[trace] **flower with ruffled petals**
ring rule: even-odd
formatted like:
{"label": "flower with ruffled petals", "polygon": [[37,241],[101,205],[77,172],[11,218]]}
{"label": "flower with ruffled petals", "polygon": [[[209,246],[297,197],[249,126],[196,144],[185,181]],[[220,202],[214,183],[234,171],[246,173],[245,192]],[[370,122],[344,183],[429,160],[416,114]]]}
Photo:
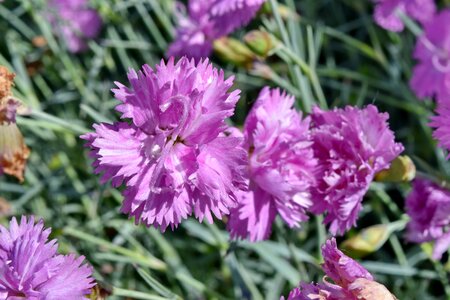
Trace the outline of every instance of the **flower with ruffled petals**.
{"label": "flower with ruffled petals", "polygon": [[436,11],[436,6],[433,0],[373,0],[377,3],[374,12],[374,19],[378,25],[388,30],[396,32],[402,31],[404,28],[404,24],[399,15],[400,12],[407,15],[411,18],[416,20],[424,24],[432,19]]}
{"label": "flower with ruffled petals", "polygon": [[168,56],[180,57],[184,55],[197,59],[204,57],[208,57],[212,50],[212,44],[214,39],[217,38],[215,31],[213,22],[211,22],[208,12],[212,4],[212,1],[196,1],[190,0],[188,6],[188,14],[184,13],[185,7],[180,3],[178,3],[176,13],[178,20],[178,26],[176,32],[176,37],[172,44],[169,47],[168,52]]}
{"label": "flower with ruffled petals", "polygon": [[68,50],[74,53],[81,52],[87,50],[87,40],[96,38],[100,32],[102,25],[102,20],[97,11],[88,7],[89,1],[87,0],[49,0],[49,11],[47,15],[48,19],[55,28],[56,32],[64,39]]}
{"label": "flower with ruffled petals", "polygon": [[34,217],[27,218],[23,216],[19,225],[14,217],[11,221],[9,230],[0,225],[0,299],[36,299],[49,300],[72,299],[84,299],[84,295],[90,294],[90,290],[95,284],[92,278],[92,268],[86,264],[82,264],[84,260],[83,256],[77,258],[74,254],[64,255],[57,254],[57,240],[48,241],[51,229],[44,229],[44,224],[42,220],[35,224]]}
{"label": "flower with ruffled petals", "polygon": [[311,209],[314,213],[321,213],[328,212],[324,222],[330,224],[330,231],[333,235],[342,234],[356,224],[358,214],[362,208],[361,202],[377,172],[389,168],[391,161],[403,151],[403,145],[394,142],[394,134],[388,127],[388,113],[379,113],[375,106],[370,105],[362,109],[351,107],[329,111],[323,111],[316,107],[313,112],[312,117],[313,126],[312,130],[314,155],[318,160],[318,184],[312,189],[313,205]]}
{"label": "flower with ruffled petals", "polygon": [[135,217],[136,221],[155,226],[165,230],[167,226],[175,227],[193,212],[201,222],[205,217],[211,223],[213,219],[212,213],[218,218],[229,213],[229,208],[235,206],[237,189],[245,186],[244,174],[246,162],[246,152],[241,146],[243,139],[225,134],[226,125],[224,120],[233,114],[240,91],[227,92],[233,83],[233,78],[225,79],[223,71],[218,71],[207,60],[197,63],[184,58],[175,63],[172,57],[166,64],[162,61],[155,71],[146,64],[138,73],[131,69],[128,75],[131,87],[116,82],[118,88],[113,90],[116,98],[123,103],[116,107],[124,119],[131,119],[131,122],[122,122],[94,125],[95,132],[82,136],[92,150],[90,154],[94,161],[95,172],[103,173],[102,182],[111,179],[113,186],[126,185],[123,194],[125,198],[122,211]]}
{"label": "flower with ruffled petals", "polygon": [[19,101],[12,97],[11,89],[15,75],[9,71],[6,67],[0,66],[0,176],[4,173],[14,176],[21,181],[25,180],[23,175],[25,168],[27,159],[30,152],[24,141],[22,134],[16,124],[16,115],[20,105]]}
{"label": "flower with ruffled petals", "polygon": [[259,241],[269,237],[274,219],[278,214],[291,227],[299,227],[301,222],[307,220],[306,210],[311,204],[309,188],[314,183],[315,179],[313,172],[316,164],[313,154],[309,133],[309,118],[302,120],[301,115],[292,107],[296,99],[277,89],[271,90],[266,87],[261,92],[246,120],[244,128],[245,146],[249,154],[249,166],[250,186],[249,191],[238,192],[238,206],[231,211],[228,224],[231,236],[244,238],[248,236],[251,241]]}
{"label": "flower with ruffled petals", "polygon": [[436,241],[435,247],[433,253],[433,259],[440,259],[443,253],[449,249],[450,245],[450,231],[446,230],[450,223],[450,191],[426,179],[416,179],[413,184],[413,188],[406,200],[406,210],[411,219],[407,226],[407,236],[408,240],[418,243],[432,241]]}
{"label": "flower with ruffled petals", "polygon": [[[356,261],[342,253],[337,247],[335,239],[328,240],[322,247],[322,253],[324,260],[323,268],[326,274],[322,283],[306,283],[302,282],[299,287],[292,290],[288,296],[288,300],[395,300],[396,298],[382,285],[375,281],[372,275]],[[329,279],[333,280],[330,283]]]}
{"label": "flower with ruffled petals", "polygon": [[414,57],[418,62],[413,71],[413,75],[410,81],[410,85],[412,89],[419,98],[434,97],[439,101],[444,102],[450,102],[450,8],[440,12],[429,22],[424,26],[424,32],[417,42],[414,52]]}
{"label": "flower with ruffled petals", "polygon": [[212,45],[214,40],[229,34],[238,28],[249,23],[264,2],[266,0],[189,0],[187,12],[180,2],[177,7],[178,25],[175,41],[170,46],[168,52],[168,56],[173,56],[180,57],[185,55],[197,59],[209,56],[212,50]]}
{"label": "flower with ruffled petals", "polygon": [[[438,104],[437,116],[432,117],[432,121],[429,126],[436,128],[432,136],[439,141],[439,146],[449,151],[450,151],[450,97],[448,102],[442,102]],[[450,153],[447,157],[447,159],[450,158]]]}

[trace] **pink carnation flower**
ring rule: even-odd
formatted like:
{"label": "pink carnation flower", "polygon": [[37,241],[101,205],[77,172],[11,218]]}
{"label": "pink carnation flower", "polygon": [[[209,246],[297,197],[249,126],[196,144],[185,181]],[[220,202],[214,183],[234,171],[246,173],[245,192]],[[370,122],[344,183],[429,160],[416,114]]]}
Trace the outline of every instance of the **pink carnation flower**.
{"label": "pink carnation flower", "polygon": [[[288,296],[288,300],[357,300],[361,299],[372,300],[395,300],[396,298],[382,285],[376,282],[371,274],[362,266],[357,262],[340,251],[337,247],[335,239],[328,240],[322,247],[322,254],[324,261],[323,268],[326,274],[323,279],[323,283],[307,283],[301,282],[299,287],[292,290]],[[281,296],[281,300],[285,298]]]}
{"label": "pink carnation flower", "polygon": [[408,240],[418,243],[432,241],[436,241],[435,247],[433,253],[433,259],[440,259],[443,253],[449,249],[450,245],[450,232],[446,229],[450,224],[450,191],[441,187],[436,184],[424,179],[416,179],[413,184],[413,188],[406,200],[406,210],[411,219],[407,226],[407,236]]}
{"label": "pink carnation flower", "polygon": [[239,205],[231,211],[228,226],[232,237],[248,238],[252,241],[259,241],[269,237],[274,219],[278,215],[291,227],[299,227],[301,222],[307,220],[306,210],[311,204],[309,188],[315,181],[313,172],[316,165],[309,135],[309,118],[302,120],[301,115],[292,107],[295,99],[278,89],[272,90],[266,87],[261,92],[246,120],[244,128],[245,146],[249,153],[250,160],[249,165],[250,187],[249,191],[238,193]]}
{"label": "pink carnation flower", "polygon": [[433,0],[372,0],[377,3],[374,12],[374,19],[378,25],[388,30],[396,32],[402,31],[404,29],[404,25],[399,15],[399,11],[407,15],[411,18],[423,23],[430,21],[433,17],[436,11],[436,6]]}
{"label": "pink carnation flower", "polygon": [[97,173],[103,173],[102,182],[112,179],[113,186],[118,186],[125,182],[123,212],[135,217],[137,222],[143,222],[148,226],[153,225],[165,230],[167,226],[175,227],[193,212],[201,222],[205,218],[212,224],[212,213],[218,218],[229,213],[229,208],[235,206],[237,189],[245,186],[244,174],[246,162],[246,151],[241,147],[242,139],[224,134],[226,127],[224,120],[233,114],[240,91],[227,92],[233,84],[233,78],[224,79],[223,71],[218,71],[206,60],[196,63],[184,57],[176,63],[172,57],[166,64],[162,61],[153,71],[147,64],[137,73],[131,69],[128,76],[132,88],[116,82],[118,88],[113,90],[116,98],[123,103],[115,109],[122,114],[122,118],[131,119],[130,123],[122,122],[94,125],[96,131],[82,136],[92,150],[90,155],[95,160],[93,164]]}
{"label": "pink carnation flower", "polygon": [[48,5],[50,10],[48,17],[49,20],[55,28],[56,32],[64,38],[68,50],[74,53],[85,51],[87,48],[87,40],[96,38],[100,32],[102,25],[102,19],[96,10],[88,8],[88,0],[50,0]]}
{"label": "pink carnation flower", "polygon": [[[438,115],[433,117],[430,126],[436,128],[433,135],[439,142],[440,147],[450,151],[450,101],[444,102],[439,103],[437,111]],[[450,158],[450,154],[449,154],[447,158]]]}
{"label": "pink carnation flower", "polygon": [[23,216],[19,225],[14,217],[11,221],[9,230],[0,225],[0,299],[42,299],[49,300],[72,299],[85,299],[84,296],[90,293],[91,288],[95,285],[92,275],[92,268],[83,263],[83,256],[77,258],[74,254],[62,255],[57,254],[57,240],[48,241],[51,229],[44,229],[43,220],[34,225],[34,217],[27,218]]}
{"label": "pink carnation flower", "polygon": [[333,235],[342,234],[355,225],[359,213],[362,208],[361,202],[369,187],[376,173],[389,167],[391,161],[403,151],[403,145],[394,142],[394,134],[388,127],[388,113],[379,113],[375,106],[370,105],[363,109],[348,107],[344,109],[335,109],[331,111],[323,111],[316,107],[313,111],[312,117],[313,125],[312,132],[314,153],[319,162],[318,169],[318,183],[312,192],[314,204],[311,209],[314,213],[321,213],[328,212],[324,222],[330,224],[330,231]]}
{"label": "pink carnation flower", "polygon": [[424,29],[424,33],[417,41],[414,53],[414,57],[419,63],[414,67],[410,85],[412,89],[419,98],[431,97],[435,96],[438,101],[443,102],[450,102],[450,9],[446,9],[437,14],[430,22],[425,25]]}
{"label": "pink carnation flower", "polygon": [[184,6],[178,2],[178,13],[177,11],[179,25],[177,29],[175,41],[169,46],[168,55],[179,57],[185,55],[197,59],[209,56],[212,50],[212,44],[214,40],[229,34],[238,28],[249,23],[264,2],[266,0],[189,0],[188,5],[188,13],[184,12]]}
{"label": "pink carnation flower", "polygon": [[176,31],[176,37],[172,44],[169,47],[168,52],[168,56],[180,57],[184,55],[197,59],[208,57],[212,50],[212,41],[218,37],[214,23],[210,20],[209,11],[211,9],[212,1],[204,1],[190,0],[188,7],[188,14],[184,13],[185,7],[180,3],[178,3],[177,7],[178,27]]}

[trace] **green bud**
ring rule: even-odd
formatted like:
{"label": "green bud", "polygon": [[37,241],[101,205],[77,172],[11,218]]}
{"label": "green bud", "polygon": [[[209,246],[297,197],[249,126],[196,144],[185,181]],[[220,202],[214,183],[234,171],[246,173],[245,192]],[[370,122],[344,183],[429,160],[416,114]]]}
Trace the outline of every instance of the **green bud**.
{"label": "green bud", "polygon": [[433,243],[431,242],[425,242],[420,244],[422,251],[430,258],[432,258],[433,250]]}
{"label": "green bud", "polygon": [[238,66],[242,66],[247,68],[251,67],[255,58],[254,54],[246,45],[239,41],[232,38],[224,37],[219,39],[215,40],[213,45],[215,54],[225,61],[233,64]]}
{"label": "green bud", "polygon": [[416,168],[413,162],[409,156],[399,156],[393,160],[389,169],[387,170],[383,170],[376,174],[375,179],[376,181],[385,182],[406,182],[410,181],[414,179],[416,174]]}
{"label": "green bud", "polygon": [[382,247],[389,237],[394,231],[402,229],[405,225],[405,221],[400,221],[394,223],[386,224],[382,224],[371,226],[362,230],[356,235],[346,240],[342,243],[342,247],[348,255],[349,254],[353,258],[361,258],[370,254],[376,251]]}
{"label": "green bud", "polygon": [[[278,14],[280,15],[283,20],[293,20],[297,21],[300,20],[300,15],[294,10],[293,10],[289,7],[278,2],[277,6],[278,10]],[[272,15],[273,13],[271,5],[270,5],[267,0],[264,5],[262,7],[259,13]]]}
{"label": "green bud", "polygon": [[270,34],[266,32],[262,31],[254,30],[245,35],[244,38],[245,43],[255,54],[260,56],[263,57],[267,57],[272,49],[274,48],[274,42]]}

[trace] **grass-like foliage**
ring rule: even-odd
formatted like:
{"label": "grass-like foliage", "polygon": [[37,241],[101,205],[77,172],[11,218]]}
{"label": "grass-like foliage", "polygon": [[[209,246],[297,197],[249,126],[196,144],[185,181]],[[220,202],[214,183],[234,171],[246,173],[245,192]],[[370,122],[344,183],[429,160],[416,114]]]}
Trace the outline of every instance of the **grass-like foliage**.
{"label": "grass-like foliage", "polygon": [[[322,216],[313,215],[297,229],[290,229],[280,218],[276,219],[269,240],[256,243],[243,240],[232,240],[226,229],[227,217],[211,224],[190,218],[173,231],[168,228],[163,234],[157,229],[136,224],[120,211],[123,187],[113,188],[110,183],[102,184],[91,166],[92,161],[80,135],[93,131],[92,124],[120,120],[114,108],[118,103],[111,92],[115,81],[126,83],[129,67],[138,70],[144,63],[154,67],[164,57],[175,36],[177,21],[174,0],[93,0],[89,4],[99,12],[104,24],[98,37],[88,41],[88,50],[73,54],[46,17],[47,5],[45,0],[7,0],[0,3],[0,64],[16,74],[12,94],[26,105],[25,112],[16,119],[30,152],[23,183],[10,176],[0,176],[0,224],[7,225],[12,216],[31,215],[44,219],[46,227],[53,227],[51,238],[58,239],[60,253],[76,253],[84,256],[94,269],[94,276],[100,288],[113,299],[279,299],[280,295],[286,296],[300,282],[321,282],[323,277],[321,247],[330,235]],[[437,182],[450,184],[450,165],[443,150],[438,147],[429,124],[435,109],[433,100],[420,101],[408,85],[415,62],[412,55],[415,43],[423,28],[406,14],[401,16],[407,28],[401,33],[386,31],[373,21],[374,2],[366,0],[268,0],[250,24],[232,33],[233,40],[215,42],[210,59],[216,67],[225,70],[225,77],[235,75],[233,88],[242,90],[234,116],[227,122],[240,128],[263,86],[280,87],[295,97],[295,108],[307,115],[317,105],[323,110],[350,105],[362,108],[373,103],[380,112],[390,113],[389,126],[417,169],[417,175]],[[405,208],[405,199],[411,189],[411,182],[386,180],[372,183],[365,196],[356,226],[336,240],[349,256],[355,258],[399,299],[450,299],[450,262],[446,253],[440,261],[432,260],[432,243],[408,243],[405,227],[408,219]],[[243,42],[251,30],[260,30],[269,50],[257,56]],[[439,9],[450,8],[450,0],[437,2]],[[361,238],[369,241],[362,250]]]}

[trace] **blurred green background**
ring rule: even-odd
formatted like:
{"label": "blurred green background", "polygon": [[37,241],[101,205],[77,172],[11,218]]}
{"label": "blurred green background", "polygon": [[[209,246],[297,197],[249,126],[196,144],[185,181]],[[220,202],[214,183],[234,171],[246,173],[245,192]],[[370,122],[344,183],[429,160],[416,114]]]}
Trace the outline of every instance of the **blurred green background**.
{"label": "blurred green background", "polygon": [[[230,242],[223,223],[201,224],[194,219],[187,220],[174,232],[169,230],[163,234],[152,228],[137,225],[119,212],[122,199],[120,191],[99,183],[99,176],[94,175],[79,135],[89,131],[94,122],[109,122],[119,119],[113,109],[117,102],[110,91],[115,80],[127,84],[126,75],[128,68],[138,68],[145,63],[151,66],[159,63],[174,35],[173,0],[91,1],[92,6],[99,10],[105,23],[99,38],[89,42],[88,52],[75,55],[67,51],[64,42],[55,37],[44,15],[46,4],[43,0],[6,0],[0,7],[0,64],[9,67],[16,75],[14,95],[32,109],[30,115],[18,118],[18,124],[31,151],[24,184],[19,184],[13,177],[0,177],[0,194],[11,207],[0,211],[0,223],[6,224],[12,215],[31,214],[44,218],[46,225],[53,227],[53,237],[59,239],[61,252],[74,252],[84,255],[95,268],[95,277],[103,287],[113,293],[110,299],[176,299],[177,295],[187,299],[278,299],[301,281],[319,281],[322,277],[320,247],[328,235],[319,217],[312,217],[299,231],[290,230],[277,220],[270,241],[253,244],[241,241]],[[414,62],[411,57],[416,36],[410,29],[400,34],[388,32],[376,26],[372,20],[373,3],[368,0],[279,0],[270,0],[250,25],[233,34],[234,39],[242,41],[246,33],[253,29],[265,30],[278,40],[277,46],[267,58],[254,58],[242,65],[215,53],[211,60],[229,75],[236,75],[235,87],[243,91],[233,122],[239,126],[263,85],[278,86],[297,96],[298,108],[309,112],[312,105],[333,106],[376,104],[380,110],[389,112],[391,127],[414,161],[419,171],[443,180],[448,180],[450,169],[442,151],[437,148],[427,124],[434,107],[431,101],[419,102],[409,88],[408,83]],[[360,229],[377,224],[390,224],[379,249],[361,259],[363,264],[400,299],[450,299],[449,270],[446,256],[442,262],[431,262],[429,245],[407,244],[403,236],[404,197],[410,189],[409,184],[392,184],[374,183],[366,197],[358,226],[337,242],[357,234]],[[235,51],[218,47],[219,53]],[[440,6],[450,6],[449,1],[440,1]]]}

